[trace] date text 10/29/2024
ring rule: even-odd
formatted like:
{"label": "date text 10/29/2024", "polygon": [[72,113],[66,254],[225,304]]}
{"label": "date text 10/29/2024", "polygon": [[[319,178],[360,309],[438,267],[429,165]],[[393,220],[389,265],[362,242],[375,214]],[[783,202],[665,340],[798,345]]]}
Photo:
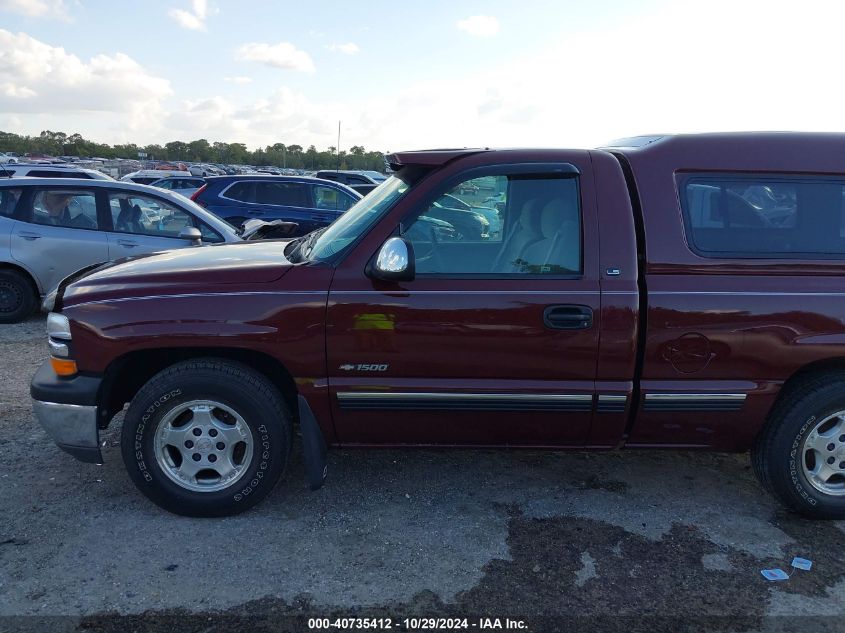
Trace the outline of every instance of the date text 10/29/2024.
{"label": "date text 10/29/2024", "polygon": [[398,619],[388,618],[309,618],[308,623],[308,630],[387,630],[410,631],[483,630],[513,630],[528,631],[528,624],[523,620],[506,618],[484,617],[475,619],[465,618],[434,618],[419,617]]}

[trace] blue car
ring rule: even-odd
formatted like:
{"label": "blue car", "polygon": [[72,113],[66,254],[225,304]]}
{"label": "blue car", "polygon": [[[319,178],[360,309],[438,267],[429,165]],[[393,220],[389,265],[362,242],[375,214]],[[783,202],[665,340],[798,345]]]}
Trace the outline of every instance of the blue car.
{"label": "blue car", "polygon": [[315,178],[288,176],[258,175],[232,175],[206,178],[206,183],[190,199],[238,229],[245,222],[253,218],[268,221],[281,220],[298,224],[292,235],[299,236],[328,225],[363,197],[359,193],[340,183]]}

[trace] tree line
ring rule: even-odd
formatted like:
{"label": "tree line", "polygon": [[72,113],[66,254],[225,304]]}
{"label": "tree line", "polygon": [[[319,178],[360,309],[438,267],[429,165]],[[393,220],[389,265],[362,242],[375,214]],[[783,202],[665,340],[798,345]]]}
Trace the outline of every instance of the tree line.
{"label": "tree line", "polygon": [[163,145],[155,144],[143,146],[132,143],[111,145],[89,141],[77,133],[69,134],[44,130],[37,137],[0,131],[0,152],[35,153],[53,156],[72,156],[111,159],[138,159],[139,152],[146,154],[146,160],[176,161],[271,166],[313,170],[340,168],[385,171],[384,154],[378,151],[368,151],[362,146],[357,145],[341,151],[332,146],[321,152],[312,144],[306,149],[302,145],[278,143],[251,151],[242,143],[209,142],[206,138],[188,142],[172,141]]}

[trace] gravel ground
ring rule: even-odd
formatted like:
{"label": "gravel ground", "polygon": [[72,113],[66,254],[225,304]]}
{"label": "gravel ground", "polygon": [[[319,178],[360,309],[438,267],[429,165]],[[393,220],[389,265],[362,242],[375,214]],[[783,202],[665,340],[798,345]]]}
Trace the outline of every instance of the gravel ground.
{"label": "gravel ground", "polygon": [[[395,631],[406,616],[469,617],[469,629],[483,630],[481,617],[524,619],[530,631],[581,630],[842,630],[845,606],[845,523],[806,521],[785,512],[756,485],[747,456],[671,452],[561,453],[526,451],[337,451],[330,454],[329,481],[320,492],[307,491],[296,457],[281,484],[258,508],[235,518],[204,520],[171,516],[143,499],[125,474],[119,452],[117,422],[105,435],[104,466],[83,465],[57,449],[31,416],[28,379],[46,355],[43,317],[22,324],[0,326],[0,554],[0,630],[170,631],[307,630],[309,616],[392,617]],[[761,568],[788,567],[793,555],[812,559],[815,566],[779,584],[765,582]]]}

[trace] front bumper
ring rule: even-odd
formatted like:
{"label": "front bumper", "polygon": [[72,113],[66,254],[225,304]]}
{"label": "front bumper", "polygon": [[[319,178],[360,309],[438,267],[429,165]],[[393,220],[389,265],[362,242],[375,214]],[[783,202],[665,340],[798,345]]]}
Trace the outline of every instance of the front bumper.
{"label": "front bumper", "polygon": [[103,463],[99,441],[97,395],[101,381],[98,377],[76,375],[70,379],[57,376],[52,370],[48,361],[41,366],[32,379],[31,390],[33,401],[33,412],[41,425],[60,448],[83,462]]}

